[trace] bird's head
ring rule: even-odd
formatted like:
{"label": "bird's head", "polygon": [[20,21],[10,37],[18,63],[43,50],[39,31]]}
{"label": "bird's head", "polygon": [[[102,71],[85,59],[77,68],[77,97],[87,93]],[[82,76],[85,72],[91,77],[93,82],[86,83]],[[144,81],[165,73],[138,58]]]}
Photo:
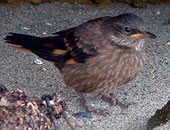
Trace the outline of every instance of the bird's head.
{"label": "bird's head", "polygon": [[113,21],[114,20],[112,27],[112,33],[111,38],[114,43],[119,44],[117,45],[133,48],[137,50],[139,50],[143,49],[145,41],[143,40],[146,38],[156,38],[156,36],[155,35],[151,33],[146,31],[145,29],[143,20],[139,17],[135,15],[130,13],[125,13],[127,14],[122,14],[115,17],[114,17]]}

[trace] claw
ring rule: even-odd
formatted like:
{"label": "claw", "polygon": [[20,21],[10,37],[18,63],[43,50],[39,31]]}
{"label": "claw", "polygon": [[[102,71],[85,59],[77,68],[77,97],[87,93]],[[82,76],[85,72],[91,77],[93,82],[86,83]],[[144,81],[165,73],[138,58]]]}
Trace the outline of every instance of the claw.
{"label": "claw", "polygon": [[83,94],[84,93],[78,92],[77,92],[80,97],[80,100],[82,104],[86,110],[87,112],[91,112],[96,114],[99,115],[105,116],[109,115],[109,111],[105,109],[96,108],[89,104],[89,103]]}
{"label": "claw", "polygon": [[102,97],[103,101],[104,101],[110,104],[111,105],[117,105],[123,109],[129,108],[127,107],[131,105],[135,103],[123,103],[118,100],[114,95],[115,94],[110,94],[110,96],[103,95]]}

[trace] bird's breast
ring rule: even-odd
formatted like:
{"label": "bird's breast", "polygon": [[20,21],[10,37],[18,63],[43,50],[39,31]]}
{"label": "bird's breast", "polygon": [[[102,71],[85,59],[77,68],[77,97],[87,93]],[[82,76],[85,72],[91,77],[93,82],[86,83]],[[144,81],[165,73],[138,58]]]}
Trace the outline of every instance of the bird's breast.
{"label": "bird's breast", "polygon": [[110,50],[111,48],[108,50],[103,50],[95,57],[91,58],[85,63],[80,65],[70,66],[65,67],[63,71],[65,80],[68,85],[79,91],[90,93],[94,93],[101,94],[110,93],[117,87],[128,82],[134,78],[139,72],[142,68],[146,62],[147,57],[145,53],[144,52],[136,53],[128,52],[120,50],[121,49]]}

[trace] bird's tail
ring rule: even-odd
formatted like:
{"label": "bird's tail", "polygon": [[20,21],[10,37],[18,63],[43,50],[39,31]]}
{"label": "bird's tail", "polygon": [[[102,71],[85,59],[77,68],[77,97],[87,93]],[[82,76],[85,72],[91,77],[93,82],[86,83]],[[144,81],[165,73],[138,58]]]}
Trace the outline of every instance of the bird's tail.
{"label": "bird's tail", "polygon": [[[64,38],[61,36],[43,37],[37,37],[23,34],[13,33],[9,33],[4,40],[7,41],[5,42],[11,44],[15,45],[12,47],[22,50],[32,52],[42,58],[53,62],[61,62],[63,60],[67,60],[68,55],[67,49],[64,43]],[[20,46],[15,46],[18,45]]]}

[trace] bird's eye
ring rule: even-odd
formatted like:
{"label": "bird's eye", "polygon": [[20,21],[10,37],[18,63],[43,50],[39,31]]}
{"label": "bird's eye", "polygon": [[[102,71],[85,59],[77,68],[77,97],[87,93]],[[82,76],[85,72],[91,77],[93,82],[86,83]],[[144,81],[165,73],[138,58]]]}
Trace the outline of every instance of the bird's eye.
{"label": "bird's eye", "polygon": [[130,33],[131,31],[129,27],[125,27],[125,31],[126,33]]}

